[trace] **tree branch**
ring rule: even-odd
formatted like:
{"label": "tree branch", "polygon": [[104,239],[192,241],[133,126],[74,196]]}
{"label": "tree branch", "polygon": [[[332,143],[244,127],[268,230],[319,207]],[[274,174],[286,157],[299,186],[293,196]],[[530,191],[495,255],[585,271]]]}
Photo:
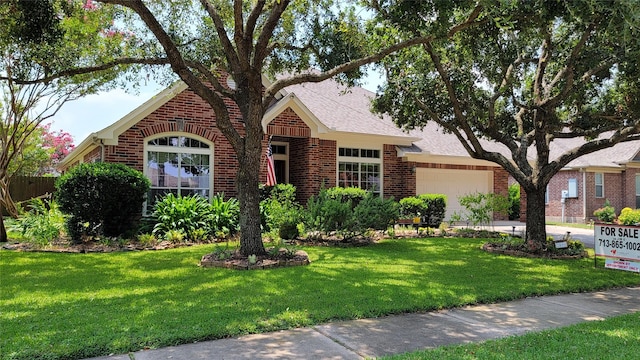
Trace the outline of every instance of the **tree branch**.
{"label": "tree branch", "polygon": [[[26,80],[13,78],[14,83],[20,85],[31,85],[39,83],[47,83],[60,78],[86,74],[107,70],[122,65],[167,65],[171,62],[166,58],[136,58],[128,57],[114,60],[103,64],[80,68],[67,69],[59,72],[34,79]],[[0,76],[0,81],[4,81],[8,80],[8,76]]]}

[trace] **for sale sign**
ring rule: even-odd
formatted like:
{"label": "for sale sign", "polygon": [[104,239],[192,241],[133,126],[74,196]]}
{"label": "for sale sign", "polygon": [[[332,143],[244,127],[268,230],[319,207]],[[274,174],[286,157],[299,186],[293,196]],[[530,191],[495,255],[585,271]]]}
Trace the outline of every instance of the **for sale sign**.
{"label": "for sale sign", "polygon": [[601,225],[599,224],[595,226],[595,254],[598,256],[604,256],[610,258],[614,258],[622,260],[640,260],[640,227],[623,226],[613,225]]}

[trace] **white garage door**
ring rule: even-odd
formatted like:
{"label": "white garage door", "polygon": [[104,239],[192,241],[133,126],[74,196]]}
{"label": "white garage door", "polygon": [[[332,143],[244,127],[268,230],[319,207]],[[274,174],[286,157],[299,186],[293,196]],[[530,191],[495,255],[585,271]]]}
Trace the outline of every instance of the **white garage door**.
{"label": "white garage door", "polygon": [[442,169],[434,169],[418,168],[416,172],[416,194],[431,193],[447,194],[447,208],[445,220],[448,220],[454,212],[460,212],[463,210],[458,201],[458,197],[478,192],[485,193],[493,192],[493,171],[487,171],[458,170]]}

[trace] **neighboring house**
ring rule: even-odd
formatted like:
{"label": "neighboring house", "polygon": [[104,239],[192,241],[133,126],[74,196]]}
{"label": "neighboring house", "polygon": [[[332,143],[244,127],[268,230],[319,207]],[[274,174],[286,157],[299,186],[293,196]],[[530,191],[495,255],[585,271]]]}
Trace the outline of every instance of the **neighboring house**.
{"label": "neighboring house", "polygon": [[[371,114],[369,101],[374,94],[361,88],[345,89],[332,80],[319,83],[291,86],[280,93],[278,99],[267,111],[262,122],[265,132],[264,147],[271,136],[277,178],[279,183],[290,183],[296,186],[298,200],[305,202],[323,187],[342,186],[358,186],[385,197],[401,198],[422,193],[442,193],[448,195],[447,218],[455,211],[459,211],[458,196],[476,192],[492,192],[508,195],[508,177],[507,172],[492,163],[471,158],[453,135],[441,133],[433,124],[420,131],[404,132],[396,127],[389,118]],[[215,125],[215,115],[208,105],[183,83],[179,82],[155,96],[110,126],[92,134],[78,145],[59,165],[63,171],[79,163],[101,161],[123,163],[141,171],[152,181],[150,198],[169,191],[185,195],[195,193],[208,196],[223,192],[227,197],[236,196],[235,179],[238,164],[233,149]],[[266,163],[263,159],[261,168],[262,178],[266,178]],[[235,124],[241,133],[243,125],[238,114]]]}
{"label": "neighboring house", "polygon": [[[549,184],[546,196],[546,215],[548,220],[570,222],[587,223],[596,218],[593,214],[596,209],[603,207],[607,199],[615,209],[618,215],[623,207],[640,208],[640,141],[632,141],[618,144],[616,146],[583,156],[570,163],[555,176]],[[554,156],[556,151],[565,151],[581,144],[579,139],[564,140],[554,147],[550,156]],[[565,196],[563,204],[563,191],[565,191]]]}

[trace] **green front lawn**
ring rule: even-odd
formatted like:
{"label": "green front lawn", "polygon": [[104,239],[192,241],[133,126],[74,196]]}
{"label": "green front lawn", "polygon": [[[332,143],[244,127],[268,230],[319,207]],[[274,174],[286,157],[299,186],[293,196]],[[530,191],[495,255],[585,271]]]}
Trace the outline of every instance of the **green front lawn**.
{"label": "green front lawn", "polygon": [[608,287],[640,284],[640,275],[632,273],[594,268],[593,259],[571,260],[552,260],[508,257],[486,253],[480,250],[483,239],[430,239],[388,240],[368,247],[352,248],[306,247],[312,262],[311,266],[255,271],[240,271],[197,267],[200,257],[214,249],[213,245],[196,246],[170,250],[95,254],[32,253],[0,251],[0,346],[2,359],[79,358],[139,350],[215,338],[316,324],[333,320],[372,317],[385,314],[437,309],[475,303],[503,301],[527,296],[602,289]]}
{"label": "green front lawn", "polygon": [[444,347],[399,355],[384,357],[385,360],[422,360],[435,359],[439,360],[512,359],[544,360],[551,359],[636,359],[640,353],[640,313],[635,313],[615,317],[600,321],[594,321],[582,323],[562,328],[549,330],[480,343]]}

